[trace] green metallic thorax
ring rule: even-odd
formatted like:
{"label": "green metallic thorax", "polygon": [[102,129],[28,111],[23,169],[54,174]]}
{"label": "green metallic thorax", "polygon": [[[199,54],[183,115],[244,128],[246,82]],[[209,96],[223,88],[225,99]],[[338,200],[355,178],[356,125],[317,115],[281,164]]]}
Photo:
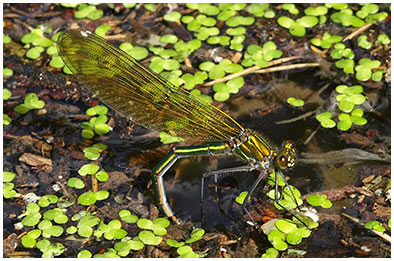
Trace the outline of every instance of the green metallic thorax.
{"label": "green metallic thorax", "polygon": [[247,129],[236,138],[230,140],[229,144],[233,151],[242,158],[246,159],[252,163],[260,162],[263,163],[269,160],[271,157],[276,155],[276,152],[264,141],[262,137],[255,132]]}

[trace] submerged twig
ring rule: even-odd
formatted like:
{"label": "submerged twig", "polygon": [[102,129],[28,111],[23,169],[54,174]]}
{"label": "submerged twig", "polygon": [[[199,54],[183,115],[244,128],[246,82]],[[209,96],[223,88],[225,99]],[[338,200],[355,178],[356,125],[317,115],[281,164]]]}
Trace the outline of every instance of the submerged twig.
{"label": "submerged twig", "polygon": [[310,142],[311,139],[315,136],[317,132],[321,127],[321,125],[319,125],[310,135],[304,142],[303,144],[306,145]]}
{"label": "submerged twig", "polygon": [[[225,82],[229,80],[240,76],[244,76],[257,71],[261,69],[262,68],[258,66],[254,66],[249,68],[248,68],[240,72],[228,75],[224,77],[223,78],[208,82],[202,85],[203,86],[211,86],[217,83]],[[273,66],[282,63],[287,62],[298,59],[303,58],[302,56],[294,56],[292,57],[288,57],[280,59],[274,60],[268,63],[267,67]]]}
{"label": "submerged twig", "polygon": [[375,154],[360,149],[352,148],[346,149],[317,154],[318,153],[301,153],[301,158],[297,161],[307,164],[330,164],[343,163],[347,165],[356,164],[365,161],[375,161],[386,162],[386,163],[391,161],[391,158],[388,154],[384,159]]}
{"label": "submerged twig", "polygon": [[366,24],[362,26],[346,37],[342,40],[342,42],[346,42],[345,41],[353,39],[354,37],[360,34],[369,28],[372,24],[368,23],[366,23]]}
{"label": "submerged twig", "polygon": [[266,73],[280,71],[296,69],[300,68],[313,67],[317,67],[321,65],[318,63],[305,63],[303,64],[296,64],[280,66],[269,68],[261,69],[254,72],[257,73]]}
{"label": "submerged twig", "polygon": [[[391,237],[389,235],[382,232],[378,231],[374,229],[371,229],[369,230],[382,238],[387,241],[391,243]],[[363,225],[363,224],[359,219],[349,215],[345,213],[342,213],[342,215],[356,223],[361,224],[359,225]]]}
{"label": "submerged twig", "polygon": [[317,110],[312,110],[314,111],[310,111],[296,117],[289,119],[275,122],[275,124],[279,124],[277,125],[291,123],[308,118],[310,116],[316,113]]}

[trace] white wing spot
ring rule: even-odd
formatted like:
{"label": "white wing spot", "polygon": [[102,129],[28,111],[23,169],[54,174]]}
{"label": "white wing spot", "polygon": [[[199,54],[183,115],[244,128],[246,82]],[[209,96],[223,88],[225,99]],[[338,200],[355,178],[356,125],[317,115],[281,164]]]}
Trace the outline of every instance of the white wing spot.
{"label": "white wing spot", "polygon": [[87,31],[82,31],[80,32],[82,36],[87,37],[89,33],[90,34],[92,33],[88,31]]}

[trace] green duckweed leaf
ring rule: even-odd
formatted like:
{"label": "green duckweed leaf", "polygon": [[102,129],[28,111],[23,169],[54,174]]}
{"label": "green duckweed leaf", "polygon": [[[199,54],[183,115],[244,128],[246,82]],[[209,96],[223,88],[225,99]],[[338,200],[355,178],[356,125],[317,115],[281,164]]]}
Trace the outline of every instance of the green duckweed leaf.
{"label": "green duckweed leaf", "polygon": [[295,22],[294,20],[286,16],[283,16],[279,17],[277,21],[279,25],[285,28],[290,29],[291,25]]}
{"label": "green duckweed leaf", "polygon": [[244,202],[248,193],[248,191],[243,191],[245,192],[242,192],[237,196],[235,200],[238,204],[242,205]]}
{"label": "green duckweed leaf", "polygon": [[92,256],[91,252],[88,250],[83,250],[79,252],[77,256],[79,258],[91,258]]}
{"label": "green duckweed leaf", "polygon": [[184,243],[186,242],[178,242],[172,239],[167,239],[166,242],[168,246],[178,248],[186,244]]}
{"label": "green duckweed leaf", "polygon": [[142,218],[137,221],[137,226],[142,229],[151,229],[153,224],[153,222],[151,220]]}
{"label": "green duckweed leaf", "polygon": [[163,17],[165,21],[170,21],[174,22],[178,21],[181,17],[181,14],[179,12],[175,11],[174,12],[164,15],[164,17]]}
{"label": "green duckweed leaf", "polygon": [[302,106],[304,105],[304,101],[300,99],[297,99],[293,97],[289,97],[287,100],[288,103],[293,106],[298,107]]}
{"label": "green duckweed leaf", "polygon": [[78,203],[82,205],[87,206],[95,204],[96,200],[97,200],[94,192],[86,192],[82,194],[78,197]]}
{"label": "green duckweed leaf", "polygon": [[106,34],[111,28],[111,26],[106,24],[105,24],[98,26],[95,30],[95,34],[100,35],[98,36],[104,37]]}
{"label": "green duckweed leaf", "polygon": [[92,175],[96,173],[99,169],[100,168],[99,165],[95,164],[84,164],[78,171],[78,172],[81,176]]}
{"label": "green duckweed leaf", "polygon": [[16,174],[12,172],[5,172],[7,171],[3,172],[3,182],[10,182],[14,179]]}
{"label": "green duckweed leaf", "polygon": [[286,241],[290,244],[294,245],[299,244],[302,240],[302,234],[301,229],[295,228],[295,229],[289,232],[286,237]]}
{"label": "green duckweed leaf", "polygon": [[282,232],[286,234],[287,234],[297,228],[296,224],[289,220],[281,219],[275,222],[275,226]]}
{"label": "green duckweed leaf", "polygon": [[[11,77],[13,74],[13,70],[9,68],[3,68],[3,77]],[[3,95],[3,100],[7,100],[10,96],[9,97],[5,99]],[[8,90],[3,88],[3,93],[4,95],[4,90],[5,90],[9,91]]]}
{"label": "green duckweed leaf", "polygon": [[70,226],[66,229],[66,233],[68,234],[72,234],[76,233],[78,229],[76,229],[78,228],[74,226]]}
{"label": "green duckweed leaf", "polygon": [[104,200],[108,198],[109,196],[109,192],[104,190],[100,191],[97,191],[95,194],[96,200]]}
{"label": "green duckweed leaf", "polygon": [[153,235],[155,234],[150,231],[144,230],[140,232],[139,231],[138,237],[141,242],[147,245],[157,245],[161,243],[162,239],[161,237]]}
{"label": "green duckweed leaf", "polygon": [[268,248],[265,253],[260,257],[263,258],[277,258],[279,254],[279,252],[274,248]]}
{"label": "green duckweed leaf", "polygon": [[103,171],[100,171],[96,173],[95,176],[98,181],[103,182],[107,180],[108,180],[109,176],[107,172]]}
{"label": "green duckweed leaf", "polygon": [[67,182],[67,186],[78,189],[81,189],[85,187],[85,186],[84,182],[80,179],[75,177],[70,178]]}
{"label": "green duckweed leaf", "polygon": [[300,23],[297,21],[293,23],[292,23],[289,29],[290,34],[294,36],[301,37],[305,35],[306,34],[306,30],[304,26]]}

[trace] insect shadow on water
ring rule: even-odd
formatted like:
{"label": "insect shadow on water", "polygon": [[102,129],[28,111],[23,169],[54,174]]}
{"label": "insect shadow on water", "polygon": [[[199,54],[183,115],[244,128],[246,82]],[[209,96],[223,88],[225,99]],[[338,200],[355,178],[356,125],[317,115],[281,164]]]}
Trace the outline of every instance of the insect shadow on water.
{"label": "insect shadow on water", "polygon": [[[275,169],[275,202],[286,211],[292,213],[280,204],[278,194],[278,175],[284,179],[289,190],[298,207],[298,203],[291,188],[284,178],[282,171],[292,168],[295,164],[295,144],[290,141],[283,142],[281,149],[277,150],[270,146],[257,132],[243,127],[227,114],[210,104],[189,94],[186,90],[179,89],[162,77],[140,64],[126,53],[110,44],[104,39],[88,31],[70,30],[61,34],[58,41],[59,53],[66,65],[81,83],[98,98],[114,110],[144,127],[158,131],[163,131],[171,135],[181,137],[188,141],[206,145],[200,145],[181,147],[174,147],[153,170],[153,181],[156,198],[160,211],[178,224],[182,223],[175,215],[168,202],[166,190],[164,183],[164,176],[178,159],[199,156],[207,156],[220,155],[232,153],[244,159],[248,162],[247,166],[213,171],[203,174],[203,182],[207,177],[222,175],[228,173],[258,171],[259,176],[248,191],[247,199],[253,195],[259,185],[266,176],[271,166]],[[255,227],[259,228],[247,209],[248,199],[241,206]],[[297,219],[307,227],[301,219],[293,215]]]}

